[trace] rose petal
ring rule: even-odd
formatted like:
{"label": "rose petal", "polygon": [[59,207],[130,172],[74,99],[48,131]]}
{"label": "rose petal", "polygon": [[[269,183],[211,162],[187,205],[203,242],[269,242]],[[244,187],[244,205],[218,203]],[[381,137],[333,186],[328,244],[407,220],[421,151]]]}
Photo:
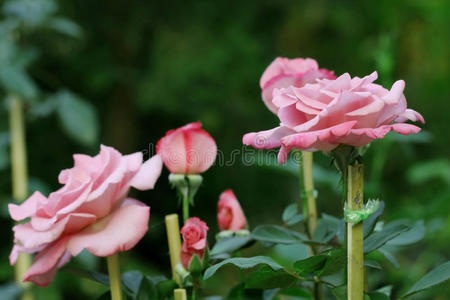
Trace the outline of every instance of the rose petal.
{"label": "rose petal", "polygon": [[322,151],[330,151],[339,145],[339,138],[347,135],[354,126],[356,125],[357,121],[348,121],[325,129],[294,134],[282,138],[281,143],[281,147],[278,158],[280,164],[284,163],[287,158],[287,154],[291,149],[296,148],[304,150],[313,151],[321,150]]}
{"label": "rose petal", "polygon": [[288,135],[296,133],[295,131],[289,128],[282,126],[280,126],[273,129],[268,130],[260,132],[248,133],[243,136],[243,144],[252,146],[258,149],[270,149],[278,147],[281,145],[281,138]]}
{"label": "rose petal", "polygon": [[35,213],[38,203],[42,202],[46,200],[46,197],[42,195],[39,191],[36,191],[27,199],[20,205],[13,204],[9,204],[8,207],[11,218],[16,221],[19,221],[32,216]]}
{"label": "rose petal", "polygon": [[148,223],[150,212],[150,208],[143,203],[134,199],[128,198],[122,204],[120,208],[118,208],[109,215],[92,225],[73,235],[69,241],[67,247],[68,251],[74,256],[78,255],[85,248],[94,255],[103,257],[111,255],[121,251],[126,251],[134,247],[145,234],[148,228]]}
{"label": "rose petal", "polygon": [[37,254],[31,267],[27,271],[25,275],[23,280],[32,282],[40,286],[44,287],[50,284],[58,268],[60,261],[64,254],[66,249],[65,246],[66,246],[67,238],[65,238],[57,241],[44,249]]}
{"label": "rose petal", "polygon": [[139,190],[144,190],[153,189],[155,184],[161,173],[162,169],[162,160],[160,155],[155,155],[145,162],[141,167],[136,175],[132,179],[130,182],[130,185]]}

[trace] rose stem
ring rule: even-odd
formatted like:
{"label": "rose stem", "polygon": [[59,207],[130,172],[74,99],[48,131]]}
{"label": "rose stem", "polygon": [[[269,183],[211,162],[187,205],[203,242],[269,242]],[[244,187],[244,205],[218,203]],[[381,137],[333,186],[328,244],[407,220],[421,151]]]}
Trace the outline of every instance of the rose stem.
{"label": "rose stem", "polygon": [[174,289],[174,299],[177,300],[187,300],[186,291],[185,289]]}
{"label": "rose stem", "polygon": [[190,203],[189,198],[188,196],[183,194],[182,204],[183,208],[183,220],[185,224],[188,219],[189,217],[189,207]]}
{"label": "rose stem", "polygon": [[169,249],[171,266],[172,271],[172,275],[175,281],[181,286],[181,282],[179,277],[176,272],[176,267],[180,262],[181,243],[178,216],[177,214],[171,214],[165,216],[165,220],[167,235]]}
{"label": "rose stem", "polygon": [[[27,161],[26,152],[25,129],[22,100],[16,95],[9,95],[10,113],[10,125],[11,147],[11,160],[12,182],[12,192],[14,200],[19,203],[23,201],[27,196]],[[33,299],[29,283],[23,283],[22,280],[26,271],[31,264],[31,259],[30,255],[24,253],[20,253],[15,266],[15,278],[18,285],[24,288],[24,292],[22,295],[22,300],[29,300]]]}
{"label": "rose stem", "polygon": [[[317,224],[317,216],[316,201],[314,193],[313,168],[313,153],[308,151],[301,151],[300,154],[299,168],[300,188],[300,197],[301,203],[303,207],[303,212],[307,220],[307,233],[312,240]],[[316,300],[317,299],[323,299],[323,295],[320,283],[315,283],[314,290]],[[315,255],[316,250],[313,246],[309,247],[311,255]]]}
{"label": "rose stem", "polygon": [[119,261],[119,257],[118,253],[112,255],[107,257],[107,263],[109,279],[110,283],[111,299],[114,300],[122,300],[121,281],[120,276]]}
{"label": "rose stem", "polygon": [[[348,290],[348,300],[362,300],[364,291],[364,269],[363,265],[364,261],[363,250],[363,223],[361,222],[354,225],[347,223],[348,239],[348,243],[347,247],[348,255],[348,272],[347,276]],[[348,166],[348,176],[347,203],[348,207],[353,210],[360,210],[363,206],[363,165],[361,164],[353,165]]]}
{"label": "rose stem", "polygon": [[304,213],[306,214],[308,225],[308,231],[310,236],[312,237],[317,226],[317,216],[316,201],[314,193],[313,170],[313,153],[306,151],[302,151],[302,163],[300,166],[301,170],[299,171],[302,173],[303,189],[301,192],[303,196]]}

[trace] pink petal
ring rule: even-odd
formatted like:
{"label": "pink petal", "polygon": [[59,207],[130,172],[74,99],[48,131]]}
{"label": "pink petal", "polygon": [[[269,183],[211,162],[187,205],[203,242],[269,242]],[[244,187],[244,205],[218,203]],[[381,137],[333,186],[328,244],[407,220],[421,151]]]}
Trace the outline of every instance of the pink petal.
{"label": "pink petal", "polygon": [[11,218],[16,221],[19,221],[32,216],[35,214],[37,208],[37,204],[46,200],[46,197],[42,195],[39,191],[36,191],[27,199],[20,205],[13,204],[9,204],[8,207]]}
{"label": "pink petal", "polygon": [[359,147],[364,146],[368,144],[373,140],[382,138],[391,131],[395,131],[401,134],[405,135],[414,134],[418,133],[421,129],[415,125],[403,123],[396,123],[398,124],[385,125],[375,128],[368,128],[352,129],[348,135],[340,139],[340,143]]}
{"label": "pink petal", "polygon": [[141,167],[138,172],[133,178],[130,183],[130,185],[140,190],[144,190],[153,189],[155,184],[161,173],[162,169],[162,160],[160,155],[155,155],[144,163]]}
{"label": "pink petal", "polygon": [[405,83],[403,80],[399,80],[395,82],[391,88],[391,90],[384,96],[382,98],[386,103],[391,104],[397,104],[400,100],[401,96],[402,98],[404,87],[405,89]]}
{"label": "pink petal", "polygon": [[349,121],[334,126],[332,127],[320,130],[293,134],[282,138],[281,143],[281,147],[278,158],[280,164],[284,163],[287,158],[287,155],[290,150],[294,148],[311,151],[315,151],[319,150],[324,151],[329,151],[337,147],[339,143],[338,141],[341,137],[346,136],[355,125],[356,125],[357,121]]}
{"label": "pink petal", "polygon": [[422,123],[425,123],[424,119],[421,114],[411,109],[406,109],[403,113],[399,115],[397,119],[395,119],[395,122],[400,123],[402,123],[408,120],[410,120],[414,122],[419,121]]}
{"label": "pink petal", "polygon": [[75,234],[70,239],[67,246],[68,251],[74,256],[78,255],[85,248],[94,255],[103,257],[111,255],[121,251],[126,251],[134,247],[145,234],[147,231],[150,212],[150,208],[141,202],[134,199],[128,198],[122,204],[120,208],[118,208],[109,215],[94,224]]}
{"label": "pink petal", "polygon": [[255,148],[260,149],[270,149],[278,147],[281,145],[281,138],[287,135],[295,133],[295,131],[289,128],[282,126],[268,130],[254,133],[248,133],[243,136],[243,145],[250,145]]}
{"label": "pink petal", "polygon": [[35,248],[54,241],[64,234],[73,232],[79,230],[96,221],[96,216],[89,214],[75,213],[67,216],[53,225],[52,227],[44,231],[35,230],[30,223],[19,224],[13,227],[15,241],[27,248]]}
{"label": "pink petal", "polygon": [[60,265],[60,260],[65,256],[64,259],[66,262],[68,257],[64,255],[66,249],[67,238],[64,238],[57,241],[44,249],[37,254],[32,265],[28,270],[25,275],[23,280],[32,282],[40,286],[44,287],[50,284]]}

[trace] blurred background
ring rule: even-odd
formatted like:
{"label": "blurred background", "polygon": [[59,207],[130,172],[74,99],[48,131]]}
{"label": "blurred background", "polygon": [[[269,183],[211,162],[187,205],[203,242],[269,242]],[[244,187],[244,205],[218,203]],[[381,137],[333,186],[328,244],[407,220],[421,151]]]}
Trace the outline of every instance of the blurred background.
{"label": "blurred background", "polygon": [[[393,294],[398,296],[432,268],[450,258],[450,204],[449,55],[449,2],[444,0],[312,1],[154,1],[134,0],[82,1],[19,0],[1,1],[0,46],[0,97],[5,98],[12,93],[19,94],[26,102],[28,162],[30,177],[30,191],[39,190],[46,195],[59,187],[57,177],[60,170],[72,167],[72,153],[97,154],[101,143],[115,147],[125,154],[143,150],[147,158],[154,152],[154,146],[167,130],[198,120],[214,138],[226,161],[230,161],[233,151],[239,151],[232,163],[214,166],[204,174],[204,183],[197,195],[192,213],[208,222],[210,245],[217,230],[215,213],[219,194],[228,187],[233,189],[246,213],[251,227],[264,222],[278,224],[284,207],[299,200],[296,167],[292,165],[278,166],[274,163],[248,165],[243,162],[241,138],[245,133],[274,127],[279,121],[264,105],[260,97],[259,78],[266,67],[277,56],[315,58],[321,67],[334,70],[337,75],[348,72],[353,76],[365,76],[377,69],[379,76],[377,82],[389,88],[395,80],[405,79],[408,106],[422,113],[426,121],[421,134],[406,137],[393,134],[372,144],[364,158],[366,166],[366,198],[379,198],[386,202],[384,221],[409,218],[415,221],[424,238],[412,246],[395,248],[400,269],[388,263],[382,265],[386,271],[371,271],[371,286],[394,285]],[[169,260],[163,216],[178,211],[176,193],[168,185],[168,173],[165,169],[154,190],[145,192],[131,191],[133,196],[152,206],[149,232],[133,251],[123,255],[123,270],[139,269],[148,273],[170,276]],[[7,212],[7,203],[11,201],[11,191],[7,100],[2,102],[0,113],[0,167],[1,225],[0,295],[12,292],[13,271],[7,260],[12,244],[11,221]],[[341,216],[339,176],[329,158],[318,152],[315,156],[315,173],[319,212]],[[35,288],[38,299],[95,299],[106,290],[103,286],[61,271],[47,289]],[[84,253],[70,264],[106,272],[105,262]],[[220,294],[238,282],[232,275],[209,282],[207,293]],[[411,299],[448,299],[449,285],[416,296]],[[288,249],[268,249],[281,260],[294,253]]]}

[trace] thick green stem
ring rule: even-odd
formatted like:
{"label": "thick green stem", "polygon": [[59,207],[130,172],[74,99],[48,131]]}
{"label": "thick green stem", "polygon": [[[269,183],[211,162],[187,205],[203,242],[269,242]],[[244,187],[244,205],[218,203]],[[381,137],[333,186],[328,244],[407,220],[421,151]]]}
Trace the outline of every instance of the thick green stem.
{"label": "thick green stem", "polygon": [[190,203],[189,199],[187,195],[183,195],[182,203],[183,211],[183,219],[185,224],[188,219],[189,217],[189,209]]}
{"label": "thick green stem", "polygon": [[[12,194],[15,201],[19,203],[23,201],[27,196],[27,180],[28,175],[27,168],[26,142],[25,137],[25,128],[23,112],[23,104],[20,98],[15,95],[9,95],[10,115],[11,156],[12,188]],[[33,296],[30,290],[30,284],[21,282],[25,274],[25,273],[31,264],[31,259],[30,255],[24,253],[20,253],[15,266],[15,278],[17,283],[24,288],[24,292],[22,295],[22,300],[32,300]]]}
{"label": "thick green stem", "polygon": [[107,257],[107,262],[108,272],[110,284],[111,299],[114,300],[122,300],[121,283],[120,273],[119,262],[119,258],[117,254],[112,255]]}
{"label": "thick green stem", "polygon": [[[348,300],[363,300],[364,294],[364,269],[363,240],[363,222],[358,223],[353,225],[349,223],[347,225],[348,236],[347,249],[348,253],[347,256],[348,260],[347,271]],[[360,164],[348,166],[347,202],[348,207],[353,210],[358,210],[363,208],[364,201],[363,198],[363,165]]]}

